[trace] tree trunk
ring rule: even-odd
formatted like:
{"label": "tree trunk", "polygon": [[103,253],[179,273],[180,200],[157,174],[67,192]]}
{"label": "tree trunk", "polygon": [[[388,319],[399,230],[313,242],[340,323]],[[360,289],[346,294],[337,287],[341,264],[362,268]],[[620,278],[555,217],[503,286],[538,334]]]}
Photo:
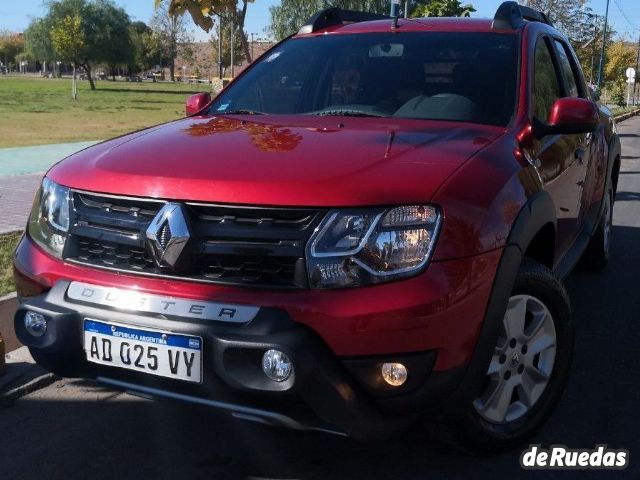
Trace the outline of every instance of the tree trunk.
{"label": "tree trunk", "polygon": [[77,99],[77,95],[76,78],[76,65],[74,61],[73,65],[72,80],[72,97],[75,101]]}
{"label": "tree trunk", "polygon": [[96,88],[95,83],[92,76],[91,67],[89,63],[88,62],[83,65],[86,71],[88,79],[90,84],[91,90],[96,90]]}
{"label": "tree trunk", "polygon": [[171,81],[175,81],[175,59],[172,59],[170,65],[169,64]]}
{"label": "tree trunk", "polygon": [[244,30],[244,26],[246,15],[247,10],[248,0],[243,0],[242,10],[241,10],[236,23],[240,31],[241,37],[241,42],[245,57],[248,63],[251,63],[253,59],[252,59],[250,47],[247,38],[246,34]]}
{"label": "tree trunk", "polygon": [[243,28],[241,28],[240,31],[242,48],[246,59],[248,63],[251,63],[253,60],[251,55],[251,51],[249,43],[247,37]]}

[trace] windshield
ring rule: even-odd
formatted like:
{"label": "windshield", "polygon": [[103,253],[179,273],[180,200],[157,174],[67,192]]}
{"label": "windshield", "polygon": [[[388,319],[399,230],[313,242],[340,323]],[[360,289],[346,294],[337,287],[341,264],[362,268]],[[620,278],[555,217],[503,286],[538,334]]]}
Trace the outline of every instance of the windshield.
{"label": "windshield", "polygon": [[291,39],[276,47],[216,99],[208,113],[213,114],[244,113],[373,116],[461,121],[506,126],[514,113],[517,75],[517,37],[511,34],[446,32],[415,32],[399,33],[385,32],[368,34],[340,34]]}

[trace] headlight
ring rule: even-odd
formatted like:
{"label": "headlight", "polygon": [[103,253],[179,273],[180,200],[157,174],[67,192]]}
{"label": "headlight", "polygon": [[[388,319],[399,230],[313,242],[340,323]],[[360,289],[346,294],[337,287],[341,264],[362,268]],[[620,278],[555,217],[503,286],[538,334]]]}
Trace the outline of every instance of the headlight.
{"label": "headlight", "polygon": [[45,177],[36,195],[29,220],[28,229],[28,234],[35,242],[52,255],[61,258],[69,226],[69,189],[57,184]]}
{"label": "headlight", "polygon": [[312,288],[352,287],[389,281],[416,275],[425,268],[429,260],[441,224],[441,215],[437,207],[426,205],[415,205],[384,209],[342,209],[329,212],[310,240],[307,247],[307,267]]}

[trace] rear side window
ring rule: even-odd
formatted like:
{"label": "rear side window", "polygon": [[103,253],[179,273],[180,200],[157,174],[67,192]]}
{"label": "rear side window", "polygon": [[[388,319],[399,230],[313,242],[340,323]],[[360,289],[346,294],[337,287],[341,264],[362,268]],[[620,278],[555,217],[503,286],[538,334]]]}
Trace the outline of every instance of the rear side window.
{"label": "rear side window", "polygon": [[560,90],[560,86],[554,65],[553,60],[546,41],[544,39],[540,39],[537,44],[535,52],[534,67],[534,83],[533,100],[534,116],[541,120],[546,120],[553,104],[561,95]]}
{"label": "rear side window", "polygon": [[565,96],[572,97],[579,97],[579,92],[577,83],[571,63],[567,55],[564,45],[559,40],[554,40],[555,49],[556,49],[559,66],[563,76],[565,88]]}

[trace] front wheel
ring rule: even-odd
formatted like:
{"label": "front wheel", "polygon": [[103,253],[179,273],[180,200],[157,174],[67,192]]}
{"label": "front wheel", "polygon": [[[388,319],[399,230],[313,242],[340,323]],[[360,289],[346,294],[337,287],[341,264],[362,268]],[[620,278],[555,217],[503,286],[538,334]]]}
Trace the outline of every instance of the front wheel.
{"label": "front wheel", "polygon": [[486,370],[483,386],[475,399],[452,419],[453,439],[463,447],[476,451],[492,452],[513,448],[530,436],[545,422],[561,395],[567,380],[573,349],[573,330],[568,296],[560,280],[545,266],[526,258],[521,266],[495,341],[493,353]]}

